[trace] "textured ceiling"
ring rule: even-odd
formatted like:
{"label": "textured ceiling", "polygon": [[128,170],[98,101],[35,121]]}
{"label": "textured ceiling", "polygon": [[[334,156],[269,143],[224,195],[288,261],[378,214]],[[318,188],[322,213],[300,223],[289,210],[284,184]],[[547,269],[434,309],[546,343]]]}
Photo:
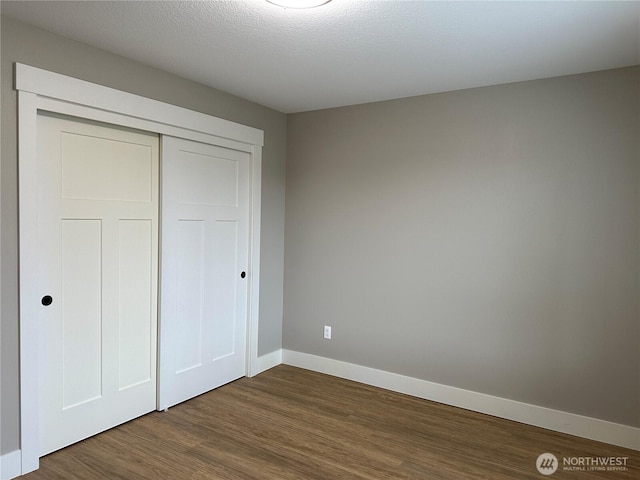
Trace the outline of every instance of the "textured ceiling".
{"label": "textured ceiling", "polygon": [[208,85],[288,113],[481,86],[614,68],[640,64],[640,2],[457,2],[334,0],[319,8],[307,10],[284,9],[262,0],[180,2],[176,1],[0,2],[2,14]]}

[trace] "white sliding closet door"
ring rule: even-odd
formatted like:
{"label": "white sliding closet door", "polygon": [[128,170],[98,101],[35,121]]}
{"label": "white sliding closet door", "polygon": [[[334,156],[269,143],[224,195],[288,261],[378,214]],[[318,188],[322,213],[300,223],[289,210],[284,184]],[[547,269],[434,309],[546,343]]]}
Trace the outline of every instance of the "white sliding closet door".
{"label": "white sliding closet door", "polygon": [[166,408],[244,376],[246,369],[246,345],[249,230],[249,207],[250,201],[249,178],[250,155],[245,152],[165,136],[162,140],[162,270],[161,274],[160,383],[159,408]]}
{"label": "white sliding closet door", "polygon": [[158,136],[124,129],[41,114],[37,119],[37,246],[37,287],[42,297],[39,313],[40,455],[43,455],[156,409],[157,304],[159,143]]}

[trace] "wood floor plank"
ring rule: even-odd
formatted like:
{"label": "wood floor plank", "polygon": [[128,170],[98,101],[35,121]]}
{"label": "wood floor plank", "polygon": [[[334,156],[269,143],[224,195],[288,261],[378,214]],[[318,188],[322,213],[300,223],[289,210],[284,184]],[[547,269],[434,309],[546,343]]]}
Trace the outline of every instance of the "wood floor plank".
{"label": "wood floor plank", "polygon": [[558,471],[549,478],[578,480],[587,479],[638,480],[640,476],[640,452],[562,434],[452,407],[297,368],[281,365],[251,379],[244,378],[172,408],[167,412],[154,412],[42,458],[40,469],[21,478],[25,480],[146,480],[263,479],[267,480],[390,479],[430,479],[437,480],[484,479],[499,480],[544,478],[534,467],[540,453],[549,452],[559,457],[628,457],[626,471]]}

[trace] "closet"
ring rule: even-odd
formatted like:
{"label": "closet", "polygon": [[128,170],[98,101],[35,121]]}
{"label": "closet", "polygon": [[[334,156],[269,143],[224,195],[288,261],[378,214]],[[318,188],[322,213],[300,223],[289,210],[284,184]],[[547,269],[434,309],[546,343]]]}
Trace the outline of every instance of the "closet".
{"label": "closet", "polygon": [[264,134],[260,130],[17,63],[16,83],[19,99],[21,444],[22,474],[38,468],[38,457],[156,409],[162,410],[255,371],[257,355],[261,149]]}

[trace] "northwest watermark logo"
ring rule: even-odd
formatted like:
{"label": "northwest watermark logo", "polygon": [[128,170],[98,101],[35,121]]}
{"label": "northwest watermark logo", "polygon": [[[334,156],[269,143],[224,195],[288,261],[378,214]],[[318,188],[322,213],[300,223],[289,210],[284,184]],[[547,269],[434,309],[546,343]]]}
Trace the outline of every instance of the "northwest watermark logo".
{"label": "northwest watermark logo", "polygon": [[581,456],[563,457],[561,463],[556,456],[550,453],[544,453],[539,455],[536,461],[536,467],[539,473],[546,476],[552,475],[561,467],[563,471],[585,472],[596,471],[602,472],[623,471],[628,470],[627,465],[628,457],[614,457],[610,456],[600,457]]}
{"label": "northwest watermark logo", "polygon": [[536,463],[536,467],[539,473],[543,475],[550,475],[555,473],[558,467],[558,460],[556,456],[550,453],[542,453],[537,459]]}

